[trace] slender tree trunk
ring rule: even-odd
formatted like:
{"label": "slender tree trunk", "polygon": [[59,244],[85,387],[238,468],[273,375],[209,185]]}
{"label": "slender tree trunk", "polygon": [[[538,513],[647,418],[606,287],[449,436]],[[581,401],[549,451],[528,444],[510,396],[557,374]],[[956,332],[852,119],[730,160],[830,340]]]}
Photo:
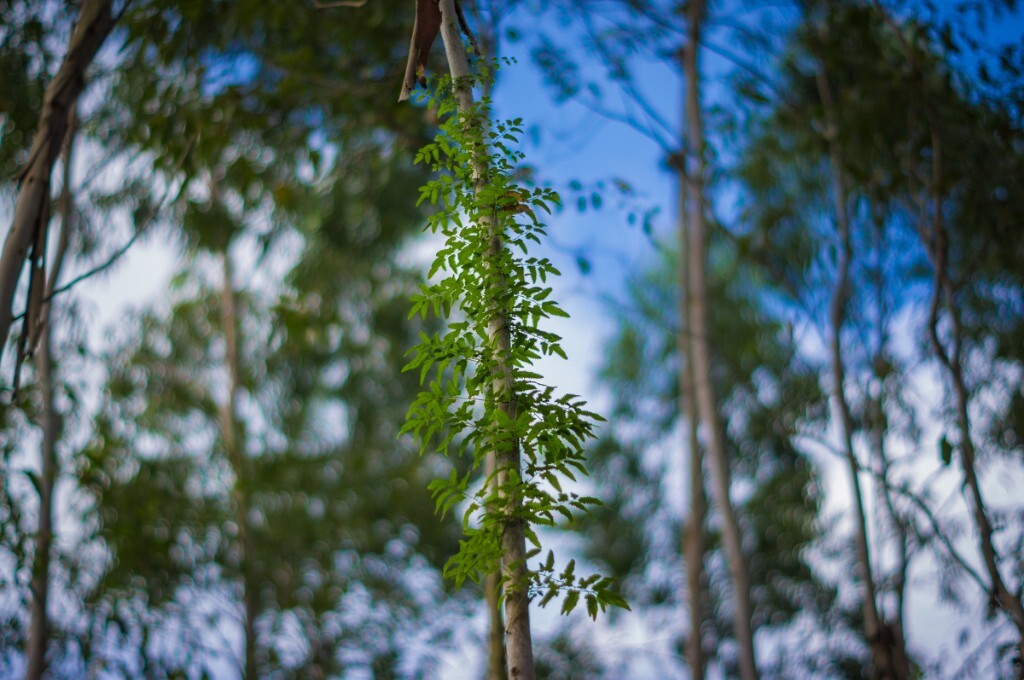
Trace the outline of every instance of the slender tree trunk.
{"label": "slender tree trunk", "polygon": [[753,617],[748,566],[742,543],[741,529],[730,496],[731,476],[723,426],[719,419],[717,399],[711,371],[710,329],[707,306],[708,297],[705,268],[706,247],[703,176],[704,172],[704,139],[700,100],[698,55],[705,4],[702,0],[692,0],[687,5],[688,41],[683,57],[687,91],[686,106],[688,144],[689,234],[687,254],[689,261],[689,313],[690,343],[699,416],[705,430],[712,474],[714,503],[722,521],[722,535],[732,581],[734,600],[733,604],[734,632],[739,648],[740,675],[745,680],[758,678],[754,644]]}
{"label": "slender tree trunk", "polygon": [[[524,522],[517,517],[522,500],[513,492],[502,499],[506,521],[502,536],[505,628],[505,643],[508,679],[513,680],[534,680],[535,673],[529,615],[528,574],[526,560],[526,543]],[[516,416],[516,400],[511,370],[507,360],[511,352],[509,315],[500,291],[494,291],[488,332],[492,349],[496,354],[498,370],[491,389],[501,408],[513,421]],[[473,108],[472,90],[463,83],[470,74],[460,33],[454,0],[439,0],[442,21],[440,30],[451,75],[456,84],[455,97],[461,115],[466,116]],[[496,465],[501,477],[498,485],[504,489],[509,475],[519,476],[521,468],[519,446],[514,446],[495,452]],[[500,234],[492,224],[488,247],[488,256],[491,261],[499,260],[505,247]],[[475,161],[478,191],[486,184],[486,159],[478,157]]]}
{"label": "slender tree trunk", "polygon": [[[489,574],[484,578],[485,598],[488,616],[487,651],[487,680],[501,680],[506,677],[507,672],[504,636],[504,620],[501,608],[502,587],[500,570]],[[497,42],[497,27],[493,26],[491,31],[482,34],[482,57],[494,54],[492,46]],[[490,451],[486,453],[485,468],[485,478],[489,478],[498,470],[496,452]],[[488,82],[482,85],[482,97],[487,98],[491,97],[492,84]],[[489,507],[487,512],[491,512],[495,509]]]}
{"label": "slender tree trunk", "polygon": [[849,293],[852,244],[847,206],[848,195],[842,155],[836,137],[838,133],[835,110],[825,66],[819,56],[817,68],[817,86],[825,112],[827,129],[825,133],[829,154],[833,207],[838,235],[837,273],[830,306],[830,351],[832,382],[832,394],[837,410],[842,449],[849,464],[854,507],[855,546],[858,569],[864,589],[862,606],[866,638],[872,653],[873,677],[881,679],[907,677],[894,663],[891,635],[879,612],[876,585],[872,571],[863,492],[859,477],[860,466],[853,445],[854,423],[845,390],[845,369],[842,357],[841,333],[844,324]]}
{"label": "slender tree trunk", "polygon": [[49,329],[43,327],[35,357],[35,361],[40,389],[41,410],[39,420],[43,433],[41,449],[42,467],[39,482],[39,513],[31,582],[31,620],[27,650],[28,664],[25,680],[40,680],[46,669],[46,655],[49,639],[49,622],[47,610],[49,590],[49,577],[53,531],[53,495],[58,469],[56,448],[60,426],[54,403],[54,383],[50,335]]}
{"label": "slender tree trunk", "polygon": [[[501,572],[492,572],[485,577],[484,583],[485,599],[488,615],[487,652],[487,680],[501,680],[507,676],[504,640],[504,623],[501,608]],[[485,471],[486,477],[490,478],[497,468],[497,462],[493,452],[488,452],[486,459]]]}
{"label": "slender tree trunk", "polygon": [[[894,617],[890,624],[893,665],[899,678],[910,678],[910,663],[907,651],[905,633],[906,589],[910,560],[910,530],[907,519],[898,512],[895,504],[891,478],[891,469],[885,442],[888,424],[885,408],[885,385],[889,372],[886,359],[888,342],[887,321],[888,312],[884,297],[885,287],[885,225],[881,215],[874,219],[877,243],[878,263],[876,274],[876,298],[875,305],[878,311],[876,330],[877,344],[872,360],[873,376],[879,387],[877,397],[871,400],[872,414],[870,432],[872,449],[876,456],[880,478],[880,497],[887,513],[889,522],[895,531],[897,543],[897,564],[892,586],[897,602]],[[872,215],[877,214],[872,201]]]}
{"label": "slender tree trunk", "polygon": [[[39,125],[34,137],[27,165],[20,179],[13,220],[0,255],[0,353],[5,347],[13,320],[13,302],[19,279],[30,249],[45,231],[47,208],[50,197],[50,180],[54,166],[67,132],[68,116],[84,87],[84,73],[113,27],[114,19],[111,13],[111,0],[84,0],[66,55],[57,74],[46,89]],[[45,253],[35,252],[32,258],[42,263]]]}
{"label": "slender tree trunk", "polygon": [[[705,618],[704,559],[706,548],[704,522],[707,506],[703,468],[703,453],[699,441],[692,362],[686,355],[683,371],[682,398],[684,402],[684,412],[687,423],[689,456],[689,516],[684,526],[684,558],[686,566],[689,602],[690,635],[687,641],[687,658],[690,665],[692,680],[703,680],[707,664],[702,641],[702,629]],[[680,344],[688,344],[684,338]]]}
{"label": "slender tree trunk", "polygon": [[679,180],[679,238],[680,248],[678,269],[679,309],[679,332],[677,338],[677,352],[679,357],[680,413],[686,422],[689,475],[689,513],[683,528],[682,542],[689,602],[689,636],[686,642],[686,655],[691,671],[692,680],[703,680],[707,664],[702,641],[702,629],[705,617],[704,558],[706,552],[704,523],[707,507],[703,462],[703,452],[700,442],[689,325],[686,321],[690,305],[688,275],[689,269],[686,265],[687,215],[687,196],[689,191],[685,163],[681,162],[677,168]]}
{"label": "slender tree trunk", "polygon": [[[970,393],[966,383],[963,365],[963,334],[960,316],[955,299],[955,290],[948,271],[948,242],[942,210],[942,148],[941,139],[934,116],[930,114],[933,159],[932,184],[933,218],[932,243],[928,248],[934,268],[933,294],[929,317],[929,337],[935,351],[952,382],[956,412],[956,422],[960,437],[959,452],[965,487],[969,494],[972,513],[977,531],[980,551],[990,583],[990,594],[995,604],[1004,610],[1018,630],[1019,678],[1024,678],[1024,607],[1019,594],[1011,593],[999,569],[1000,557],[992,539],[993,529],[978,478],[976,466],[977,451],[972,438],[969,411]],[[944,302],[951,327],[951,349],[946,348],[939,336],[939,309]]]}
{"label": "slender tree trunk", "polygon": [[[55,385],[50,328],[51,303],[43,303],[39,343],[35,356],[37,378],[40,389],[40,409],[39,424],[43,434],[41,446],[41,475],[39,479],[39,514],[31,583],[31,616],[28,642],[26,680],[40,680],[46,670],[46,653],[49,641],[48,597],[52,542],[54,534],[54,491],[59,469],[56,447],[61,434],[61,424],[55,401]],[[46,300],[56,287],[67,250],[72,222],[73,208],[71,186],[74,135],[76,127],[73,108],[68,112],[67,131],[63,163],[64,168],[63,185],[59,205],[61,220],[61,232],[51,274],[44,291]]]}
{"label": "slender tree trunk", "polygon": [[233,496],[239,533],[240,557],[240,568],[242,575],[243,623],[245,644],[244,649],[244,680],[254,680],[258,678],[255,623],[259,613],[258,592],[253,573],[253,543],[249,521],[248,474],[243,443],[237,418],[236,402],[241,383],[239,357],[239,324],[236,294],[232,284],[233,276],[229,252],[226,247],[223,256],[223,280],[221,306],[221,316],[226,348],[226,361],[229,377],[229,390],[226,403],[222,411],[222,434],[227,455],[235,477]]}

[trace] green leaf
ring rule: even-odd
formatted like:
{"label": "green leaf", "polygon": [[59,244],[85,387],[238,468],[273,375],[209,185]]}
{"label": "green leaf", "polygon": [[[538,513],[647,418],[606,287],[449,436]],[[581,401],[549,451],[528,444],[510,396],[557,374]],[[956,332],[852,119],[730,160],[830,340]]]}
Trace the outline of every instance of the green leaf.
{"label": "green leaf", "polygon": [[953,447],[946,436],[947,435],[943,435],[940,440],[939,443],[940,458],[943,465],[947,467],[951,464],[953,452]]}
{"label": "green leaf", "polygon": [[567,615],[573,611],[579,599],[580,593],[576,590],[570,590],[566,595],[566,596],[561,609],[561,614]]}

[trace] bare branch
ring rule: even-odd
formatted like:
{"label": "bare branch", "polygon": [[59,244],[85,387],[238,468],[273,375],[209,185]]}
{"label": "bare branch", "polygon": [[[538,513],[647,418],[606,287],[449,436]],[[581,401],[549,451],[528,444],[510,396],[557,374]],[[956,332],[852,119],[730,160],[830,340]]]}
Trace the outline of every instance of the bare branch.
{"label": "bare branch", "polygon": [[318,0],[313,0],[313,5],[316,9],[321,10],[345,7],[352,8],[356,8],[361,7],[367,4],[367,0],[338,0],[334,2],[323,3]]}
{"label": "bare branch", "polygon": [[[124,255],[145,231],[159,213],[168,205],[177,202],[183,194],[189,182],[183,181],[173,199],[169,200],[171,187],[167,187],[156,208],[148,212],[141,224],[136,224],[136,230],[124,245],[119,248],[104,262],[77,276],[67,283],[57,288],[53,288],[44,298],[44,302],[48,302],[56,296],[68,291],[80,283],[110,268]],[[172,177],[177,174],[198,138],[198,133],[192,137],[169,177]],[[15,320],[23,317],[24,313],[15,318]]]}

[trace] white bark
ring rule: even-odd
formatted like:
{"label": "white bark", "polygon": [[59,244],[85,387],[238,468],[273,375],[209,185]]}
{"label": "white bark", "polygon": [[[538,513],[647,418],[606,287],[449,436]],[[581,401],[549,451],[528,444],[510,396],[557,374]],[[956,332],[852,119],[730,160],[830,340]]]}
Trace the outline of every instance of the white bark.
{"label": "white bark", "polygon": [[697,411],[693,363],[690,338],[691,332],[687,319],[690,303],[689,269],[686,265],[686,245],[688,229],[687,200],[689,192],[685,163],[679,163],[679,236],[680,248],[678,268],[678,314],[680,327],[677,338],[677,351],[679,359],[679,414],[686,421],[689,474],[689,514],[683,527],[682,543],[688,595],[689,636],[686,643],[686,655],[690,668],[692,680],[704,680],[707,663],[702,643],[702,629],[705,615],[704,560],[706,549],[704,520],[707,509],[706,484],[703,465],[704,457],[699,438],[699,417]]}
{"label": "white bark", "polygon": [[[84,73],[113,27],[114,18],[111,12],[111,0],[84,0],[66,55],[57,74],[46,89],[39,125],[34,137],[28,164],[21,177],[12,224],[0,255],[0,353],[5,347],[13,321],[13,304],[18,282],[31,246],[45,233],[47,208],[50,198],[50,184],[52,172],[67,132],[68,116],[84,87]],[[41,262],[46,253],[36,252],[33,257]],[[28,316],[38,319],[39,309]]]}
{"label": "white bark", "polygon": [[758,676],[754,644],[753,615],[747,559],[743,549],[741,530],[731,499],[731,473],[723,426],[720,420],[712,373],[711,334],[707,308],[708,296],[705,271],[706,237],[703,176],[705,167],[703,125],[700,101],[698,57],[702,22],[705,8],[702,0],[693,0],[687,4],[688,43],[684,52],[684,69],[687,91],[686,106],[688,146],[689,227],[687,255],[689,262],[689,318],[690,338],[699,416],[705,432],[711,470],[713,498],[722,522],[722,536],[733,588],[733,615],[734,633],[739,649],[740,675],[745,680],[756,680]]}
{"label": "white bark", "polygon": [[[30,626],[26,653],[27,659],[26,680],[40,680],[47,669],[46,654],[49,641],[49,628],[48,607],[50,583],[51,554],[54,530],[54,491],[59,471],[57,447],[61,432],[61,423],[55,400],[56,391],[50,328],[51,304],[44,303],[41,310],[39,345],[35,357],[40,404],[39,425],[43,434],[40,451],[41,471],[38,488],[39,500],[39,512],[36,530],[35,552],[30,583]],[[64,173],[60,204],[61,232],[51,274],[44,291],[46,299],[55,291],[66,254],[72,225],[73,205],[70,185],[75,125],[74,108],[68,114],[68,129],[63,161]]]}

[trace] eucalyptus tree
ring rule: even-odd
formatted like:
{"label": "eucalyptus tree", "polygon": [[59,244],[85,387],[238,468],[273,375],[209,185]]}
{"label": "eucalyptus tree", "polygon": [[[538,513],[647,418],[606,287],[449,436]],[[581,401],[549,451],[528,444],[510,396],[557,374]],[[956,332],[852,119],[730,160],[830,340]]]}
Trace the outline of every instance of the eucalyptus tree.
{"label": "eucalyptus tree", "polygon": [[[75,143],[77,102],[87,80],[85,73],[113,25],[110,3],[87,3],[79,10],[50,3],[4,2],[0,34],[0,69],[4,73],[5,95],[0,106],[0,194],[13,198],[14,222],[7,233],[7,254],[28,228],[33,234],[29,295],[13,371],[15,391],[5,388],[4,421],[5,456],[0,474],[4,479],[4,534],[14,540],[3,542],[5,564],[12,578],[3,578],[4,595],[22,604],[4,624],[11,636],[2,654],[8,662],[24,650],[25,678],[41,678],[50,669],[52,635],[61,636],[64,621],[53,624],[50,613],[57,585],[67,573],[64,556],[57,546],[56,489],[62,475],[61,437],[66,423],[75,422],[66,405],[77,393],[62,377],[56,348],[68,348],[70,339],[56,337],[51,325],[67,331],[72,325],[57,323],[53,299],[71,252],[83,239],[76,233],[72,162]],[[59,238],[50,238],[51,178],[59,154],[62,174],[56,206],[60,227]],[[23,364],[31,353],[35,369],[29,390],[18,393]],[[7,259],[16,286],[25,260]],[[20,471],[32,483],[19,491]],[[30,437],[31,424],[39,428],[40,438]],[[29,450],[38,442],[38,455]]]}
{"label": "eucalyptus tree", "polygon": [[[1019,603],[1002,580],[980,480],[971,472],[975,458],[969,442],[962,458],[968,501],[980,539],[983,572],[971,565],[951,526],[940,519],[929,484],[909,483],[921,473],[896,474],[885,449],[910,449],[915,467],[927,465],[920,454],[920,422],[934,418],[901,375],[933,357],[921,347],[894,342],[895,318],[926,318],[921,330],[955,389],[968,344],[956,339],[956,302],[969,296],[970,277],[961,278],[957,294],[942,284],[948,252],[965,261],[981,261],[1000,239],[998,230],[982,242],[968,238],[953,248],[941,237],[955,214],[966,234],[980,230],[973,216],[1002,210],[990,187],[979,191],[966,188],[988,183],[974,163],[992,147],[992,128],[1005,131],[1006,102],[995,104],[955,65],[957,41],[971,32],[928,16],[899,21],[878,5],[817,5],[790,45],[776,92],[787,93],[776,103],[762,93],[756,101],[770,101],[771,117],[757,124],[738,175],[751,193],[747,213],[756,229],[751,240],[814,318],[823,304],[821,275],[834,278],[830,320],[815,322],[832,341],[833,387],[846,433],[841,451],[850,463],[853,482],[866,473],[878,483],[881,508],[897,554],[891,577],[879,572],[867,552],[866,512],[861,508],[857,553],[864,584],[865,638],[873,649],[873,672],[880,677],[905,677],[909,672],[903,631],[909,558],[927,546],[943,566],[943,592],[960,592],[964,578],[975,582],[1013,622]],[[972,364],[977,390],[1001,401],[986,363],[1000,361],[977,349]],[[867,434],[871,459],[858,458],[850,432]],[[955,446],[945,435],[938,443],[941,462],[948,465]],[[954,417],[960,441],[978,436],[962,417]],[[778,250],[781,243],[786,251],[807,253],[805,261],[788,263]],[[990,196],[964,212],[961,196]],[[835,244],[823,229],[838,224],[840,237]],[[953,389],[953,404],[964,404],[967,391]],[[944,309],[949,315],[949,336],[938,321]],[[1014,279],[996,268],[989,272],[1002,282]],[[1000,347],[999,332],[992,330],[986,341]],[[1011,179],[1015,153],[1004,154]],[[939,142],[946,135],[958,141],[952,148]],[[944,153],[964,154],[951,166]],[[843,382],[844,367],[860,378]],[[1004,58],[1003,65],[1012,77],[1012,59]],[[840,255],[837,265],[829,254],[834,245]],[[1001,371],[1016,363],[1008,355]],[[1000,250],[1012,261],[1015,250]]]}
{"label": "eucalyptus tree", "polygon": [[[985,481],[986,466],[997,467],[1000,460],[1013,461],[1019,448],[1019,420],[1014,414],[1021,404],[1021,356],[1016,345],[1021,333],[1022,253],[1014,233],[1018,219],[1012,190],[1021,180],[1021,140],[1019,114],[1020,49],[1010,46],[999,54],[994,75],[983,62],[976,79],[964,78],[951,62],[957,51],[956,40],[966,33],[947,24],[941,33],[910,22],[895,28],[902,53],[905,82],[909,84],[910,140],[900,151],[909,185],[902,204],[918,235],[932,272],[924,331],[932,354],[939,364],[949,406],[939,412],[949,420],[939,444],[942,463],[949,467],[955,454],[961,468],[961,486],[977,538],[981,568],[975,577],[989,601],[989,611],[1000,610],[1015,628],[1016,638],[1012,654],[1005,646],[997,655],[997,663],[1015,667],[1018,676],[1024,672],[1024,604],[1020,579],[1020,546],[1024,544],[1024,524],[992,507],[993,484]],[[1020,466],[1011,466],[1011,474],[1021,475]],[[992,399],[995,407],[981,406]]]}
{"label": "eucalyptus tree", "polygon": [[[633,127],[657,144],[677,177],[679,238],[685,258],[679,261],[678,286],[687,293],[677,299],[687,310],[679,330],[678,342],[691,358],[678,364],[679,382],[684,388],[676,405],[694,429],[686,434],[691,466],[689,496],[691,520],[685,531],[687,581],[692,589],[702,578],[703,524],[709,482],[715,514],[723,524],[723,535],[733,587],[735,637],[742,653],[742,677],[752,678],[758,675],[753,632],[748,557],[745,553],[742,521],[737,517],[728,451],[711,375],[716,359],[711,348],[719,346],[709,327],[706,270],[710,225],[714,223],[715,194],[712,190],[702,82],[705,77],[702,57],[708,50],[707,27],[723,17],[727,22],[730,8],[713,7],[703,2],[569,2],[561,7],[579,21],[585,42],[602,62],[613,90],[618,90],[626,104],[614,109],[603,95],[608,88],[581,75],[579,66],[569,59],[565,45],[545,36],[536,54],[562,97],[572,97],[590,108]],[[683,105],[678,122],[669,119],[654,98],[645,93],[633,74],[647,58],[661,62],[680,75]],[[699,641],[699,592],[692,592],[689,653],[692,671],[700,677],[706,662]]]}
{"label": "eucalyptus tree", "polygon": [[[452,524],[433,519],[426,484],[441,464],[433,459],[419,460],[411,447],[396,443],[403,399],[414,386],[400,374],[401,358],[415,328],[405,321],[404,306],[413,278],[389,257],[401,238],[363,240],[366,231],[382,228],[374,219],[359,224],[350,213],[360,201],[365,212],[375,205],[359,192],[305,195],[305,243],[281,290],[238,285],[252,275],[227,266],[239,249],[196,256],[200,271],[179,277],[169,320],[151,311],[126,328],[111,357],[108,400],[80,475],[97,508],[93,534],[109,554],[106,571],[88,600],[93,619],[88,642],[105,663],[125,663],[124,672],[214,672],[235,660],[210,642],[219,625],[231,626],[231,611],[241,610],[245,644],[238,666],[246,678],[282,672],[325,678],[358,667],[387,676],[431,667],[432,658],[417,658],[413,640],[435,644],[443,638],[442,589],[433,568],[453,543]],[[192,227],[207,235],[232,215],[211,203],[195,205]],[[139,656],[132,659],[111,651],[138,640]],[[368,173],[387,195],[386,166]],[[413,219],[409,211],[387,217]]]}
{"label": "eucalyptus tree", "polygon": [[86,71],[109,35],[122,8],[115,8],[112,0],[86,0],[82,5],[69,38],[68,47],[59,68],[47,85],[42,98],[38,122],[26,163],[19,176],[17,196],[11,225],[0,253],[0,350],[6,346],[14,316],[14,300],[23,269],[29,264],[30,276],[25,308],[23,329],[15,361],[19,363],[33,351],[45,322],[42,317],[44,306],[43,298],[46,278],[46,246],[49,229],[49,211],[51,176],[68,130],[70,116],[86,84]]}
{"label": "eucalyptus tree", "polygon": [[[62,420],[57,404],[57,384],[53,354],[52,329],[53,303],[44,301],[38,322],[42,325],[34,359],[39,389],[39,413],[38,422],[42,431],[40,446],[40,474],[33,480],[38,496],[38,522],[35,528],[36,538],[33,552],[32,575],[29,588],[31,599],[31,618],[28,641],[26,678],[34,679],[42,678],[47,667],[46,659],[50,634],[50,625],[48,609],[49,595],[52,587],[50,578],[52,545],[56,523],[54,519],[56,483],[60,469],[57,448],[62,433]],[[43,289],[44,300],[52,298],[58,284],[71,239],[74,215],[72,180],[72,163],[75,140],[75,121],[72,113],[62,158],[63,179],[59,206],[61,229],[53,264]]]}
{"label": "eucalyptus tree", "polygon": [[[686,427],[685,415],[675,406],[685,388],[666,367],[677,368],[686,356],[677,343],[678,254],[664,249],[631,283],[624,301],[613,308],[618,324],[600,378],[614,396],[610,431],[591,452],[595,479],[608,503],[583,523],[587,554],[623,580],[626,594],[663,629],[662,619],[678,620],[678,608],[685,599],[702,602],[698,640],[711,672],[737,673],[738,659],[730,641],[730,585],[719,531],[707,531],[706,575],[697,585],[700,598],[681,588],[679,536],[686,540],[678,502],[663,481],[689,471],[671,458],[656,454]],[[709,295],[713,333],[735,340],[721,349],[714,376],[720,409],[729,422],[726,435],[737,483],[750,489],[739,508],[748,519],[755,630],[785,639],[785,630],[799,630],[801,625],[821,628],[836,603],[833,587],[812,569],[812,555],[825,525],[819,509],[824,499],[820,480],[799,439],[802,425],[824,419],[826,398],[817,381],[817,366],[800,358],[796,339],[783,318],[773,317],[764,307],[764,283],[733,242],[717,239],[709,260],[712,264]],[[847,654],[840,645],[820,638],[783,653],[786,643],[760,668],[766,675],[783,674],[803,663],[807,669],[827,662],[833,673]],[[667,675],[675,664],[663,661],[658,667]],[[833,634],[836,639],[848,634],[838,627]]]}
{"label": "eucalyptus tree", "polygon": [[[178,189],[176,201],[139,206],[129,246],[151,221],[203,221],[184,230],[195,246],[224,251],[233,239],[255,239],[265,251],[278,247],[277,235],[290,231],[285,225],[316,218],[296,215],[296,207],[323,203],[320,194],[333,192],[338,203],[328,209],[342,234],[352,235],[346,247],[380,259],[378,266],[388,268],[393,250],[413,221],[408,212],[395,212],[394,203],[380,198],[390,191],[409,193],[418,185],[408,167],[394,161],[394,148],[417,141],[422,124],[417,113],[385,104],[366,106],[374,79],[387,78],[402,20],[373,7],[365,16],[368,25],[356,27],[344,18],[325,16],[303,2],[285,5],[136,2],[126,6],[119,50],[101,102],[88,121],[89,136],[101,143],[104,153],[142,154],[150,163],[154,185],[163,182]],[[4,66],[17,76],[44,54],[27,48],[31,30],[18,39],[4,31]],[[4,158],[29,159],[13,142],[24,133],[22,109],[29,97],[10,110],[19,115],[4,118],[4,127],[19,126],[4,137]],[[203,195],[211,178],[225,185],[225,198],[204,209]],[[325,268],[320,272],[364,289],[366,278],[344,276]],[[159,191],[159,187],[130,184],[122,198]],[[135,607],[137,632],[153,619],[145,607]],[[103,270],[126,250],[127,244],[94,271]],[[31,6],[24,6],[25,26],[33,27]],[[235,429],[227,418],[221,436],[226,439]],[[158,583],[178,572],[163,577],[156,568],[149,570]],[[78,50],[66,62],[81,68]],[[317,181],[316,197],[308,194],[312,180]],[[196,178],[208,183],[206,188],[189,184]],[[380,251],[367,247],[367,243],[380,241]],[[160,525],[158,515],[147,518]]]}
{"label": "eucalyptus tree", "polygon": [[[879,610],[877,589],[870,553],[864,497],[860,482],[861,465],[854,450],[854,421],[846,389],[846,372],[842,334],[852,283],[853,236],[851,232],[850,167],[845,155],[854,151],[842,144],[840,127],[847,127],[840,115],[848,115],[851,107],[844,106],[853,92],[836,79],[835,69],[824,57],[822,43],[845,39],[832,49],[842,55],[884,62],[884,52],[875,46],[866,53],[855,48],[871,40],[871,27],[878,33],[877,18],[872,26],[870,11],[867,21],[869,36],[851,48],[850,28],[859,28],[865,23],[854,8],[837,8],[825,3],[819,9],[824,15],[823,20],[812,14],[805,20],[810,39],[809,52],[815,58],[814,80],[820,107],[820,117],[817,126],[822,132],[830,172],[831,217],[836,229],[836,270],[832,295],[829,304],[829,343],[832,389],[840,432],[841,449],[849,462],[854,508],[854,530],[857,560],[864,590],[863,601],[865,637],[872,650],[873,676],[881,678],[909,678],[910,672],[903,632],[899,625],[890,626]],[[884,460],[884,454],[879,450],[878,456]]]}
{"label": "eucalyptus tree", "polygon": [[[907,677],[910,672],[902,625],[905,603],[901,584],[895,587],[892,606],[887,608],[879,583],[905,581],[910,554],[903,514],[893,502],[893,479],[885,450],[886,439],[893,441],[897,433],[887,430],[886,419],[899,416],[902,385],[888,337],[892,315],[902,311],[902,267],[912,260],[898,258],[889,248],[900,239],[887,224],[890,219],[887,190],[898,179],[896,167],[876,165],[885,155],[883,136],[898,132],[900,121],[879,110],[876,103],[900,101],[891,70],[892,42],[880,20],[868,7],[818,5],[792,32],[772,94],[787,93],[776,98],[750,97],[751,102],[767,102],[768,118],[747,118],[751,134],[735,174],[749,193],[745,202],[746,238],[763,266],[781,282],[789,305],[828,347],[828,364],[835,421],[839,424],[839,444],[834,446],[848,464],[853,503],[854,553],[863,590],[859,599],[863,612],[864,639],[871,651],[874,677]],[[874,471],[900,556],[894,579],[883,579],[872,553],[885,551],[882,544],[870,545],[864,483],[865,471]],[[865,460],[854,439],[862,432],[870,435],[870,456]],[[765,87],[747,78],[739,90],[753,95]],[[867,384],[875,394],[856,390],[855,384]],[[904,432],[913,438],[913,426]]]}

